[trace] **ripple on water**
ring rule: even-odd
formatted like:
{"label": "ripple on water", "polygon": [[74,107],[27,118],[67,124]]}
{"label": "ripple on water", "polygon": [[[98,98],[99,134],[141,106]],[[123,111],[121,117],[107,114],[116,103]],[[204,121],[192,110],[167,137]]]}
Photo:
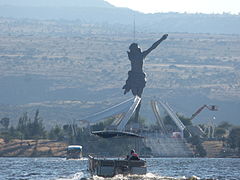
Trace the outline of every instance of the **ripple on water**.
{"label": "ripple on water", "polygon": [[[126,179],[133,180],[141,179],[144,180],[184,180],[189,179],[193,180],[198,179],[207,180],[205,179],[232,180],[239,180],[240,174],[240,159],[219,159],[215,158],[211,159],[205,158],[150,158],[146,159],[148,168],[148,173],[144,176],[122,176],[120,175],[113,178],[108,178],[115,180],[128,180]],[[34,179],[41,180],[79,180],[83,178],[91,178],[87,170],[87,166],[88,164],[87,159],[75,160],[67,160],[64,158],[0,158],[0,180],[10,179],[13,180],[26,179],[30,180]],[[102,180],[103,178],[95,176],[91,179]]]}
{"label": "ripple on water", "polygon": [[125,176],[121,175],[117,175],[112,178],[102,178],[104,177],[93,176],[92,180],[199,180],[200,178],[195,176],[189,177],[190,178],[182,177],[178,178],[162,176],[153,174],[152,173],[148,173],[145,175],[131,175]]}

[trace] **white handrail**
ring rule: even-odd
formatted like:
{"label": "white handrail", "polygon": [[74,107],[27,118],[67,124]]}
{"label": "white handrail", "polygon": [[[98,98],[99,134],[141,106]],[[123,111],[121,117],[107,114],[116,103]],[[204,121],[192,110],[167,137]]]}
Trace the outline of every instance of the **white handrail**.
{"label": "white handrail", "polygon": [[[114,116],[118,114],[128,112],[136,102],[136,99],[140,98],[136,96],[136,97],[131,98],[123,102],[113,106],[114,107],[111,107],[102,111],[89,116],[85,117],[78,121],[86,121],[92,124],[98,123],[99,122],[109,117],[110,117]],[[126,113],[126,115],[124,117],[128,114]],[[130,119],[129,117],[128,121]]]}
{"label": "white handrail", "polygon": [[185,128],[185,126],[173,111],[168,104],[164,103],[160,101],[159,102],[164,109],[166,110],[169,115],[173,120],[180,130],[183,132],[183,131]]}
{"label": "white handrail", "polygon": [[141,98],[137,96],[135,96],[134,101],[134,102],[131,107],[130,107],[128,111],[125,115],[121,120],[117,127],[117,129],[122,131],[122,129],[123,131],[125,127],[128,122],[135,111],[141,100]]}

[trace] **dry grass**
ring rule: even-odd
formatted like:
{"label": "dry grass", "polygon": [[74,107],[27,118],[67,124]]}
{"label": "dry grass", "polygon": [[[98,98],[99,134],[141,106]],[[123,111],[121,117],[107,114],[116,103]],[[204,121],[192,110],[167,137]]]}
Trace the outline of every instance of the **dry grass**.
{"label": "dry grass", "polygon": [[10,156],[17,157],[23,157],[40,156],[49,157],[47,156],[56,157],[64,157],[66,153],[66,150],[67,144],[63,142],[58,142],[47,140],[37,140],[39,141],[31,140],[20,140],[16,139],[12,140],[8,143],[4,143],[2,139],[0,141],[1,144],[0,149],[0,156],[6,157]]}
{"label": "dry grass", "polygon": [[207,152],[207,157],[211,158],[214,157],[218,157],[223,147],[223,142],[221,141],[204,141],[203,144],[204,148]]}

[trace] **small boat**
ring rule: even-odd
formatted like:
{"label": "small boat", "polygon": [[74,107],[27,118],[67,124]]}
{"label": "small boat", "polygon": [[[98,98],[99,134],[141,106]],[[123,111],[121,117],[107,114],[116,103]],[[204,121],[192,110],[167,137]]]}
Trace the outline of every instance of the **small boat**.
{"label": "small boat", "polygon": [[119,174],[128,175],[136,174],[137,175],[144,175],[147,173],[146,162],[145,160],[132,160],[108,158],[95,158],[89,155],[88,158],[88,169],[91,174],[91,175],[95,175],[103,177],[114,177],[114,176]]}
{"label": "small boat", "polygon": [[82,158],[82,146],[78,145],[71,145],[67,147],[67,155],[66,159],[78,159]]}

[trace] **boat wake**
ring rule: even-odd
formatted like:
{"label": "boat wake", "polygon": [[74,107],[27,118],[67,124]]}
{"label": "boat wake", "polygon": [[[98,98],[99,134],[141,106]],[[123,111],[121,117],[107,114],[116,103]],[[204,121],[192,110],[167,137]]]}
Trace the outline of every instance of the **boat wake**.
{"label": "boat wake", "polygon": [[82,180],[83,179],[87,180],[90,179],[85,177],[85,173],[81,172],[77,172],[79,173],[76,173],[68,177],[62,177],[55,179],[58,180]]}
{"label": "boat wake", "polygon": [[73,159],[64,159],[67,161],[84,161],[88,160],[88,158],[82,157],[83,158]]}
{"label": "boat wake", "polygon": [[97,176],[93,176],[92,180],[200,180],[200,178],[195,176],[190,177],[186,178],[188,177],[178,177],[180,178],[169,177],[161,176],[150,173],[145,174],[147,175],[127,175],[129,176],[117,175],[116,176],[109,178],[105,178]]}
{"label": "boat wake", "polygon": [[[202,179],[196,176],[186,177],[177,177],[179,178],[174,177],[170,177],[157,175],[152,173],[148,173],[145,175],[130,175],[126,176],[122,175],[117,175],[113,177],[107,178],[96,176],[91,177],[89,176],[91,175],[86,172],[80,172],[68,177],[59,178],[56,180],[200,180]],[[211,180],[215,180],[213,179],[208,179]]]}

